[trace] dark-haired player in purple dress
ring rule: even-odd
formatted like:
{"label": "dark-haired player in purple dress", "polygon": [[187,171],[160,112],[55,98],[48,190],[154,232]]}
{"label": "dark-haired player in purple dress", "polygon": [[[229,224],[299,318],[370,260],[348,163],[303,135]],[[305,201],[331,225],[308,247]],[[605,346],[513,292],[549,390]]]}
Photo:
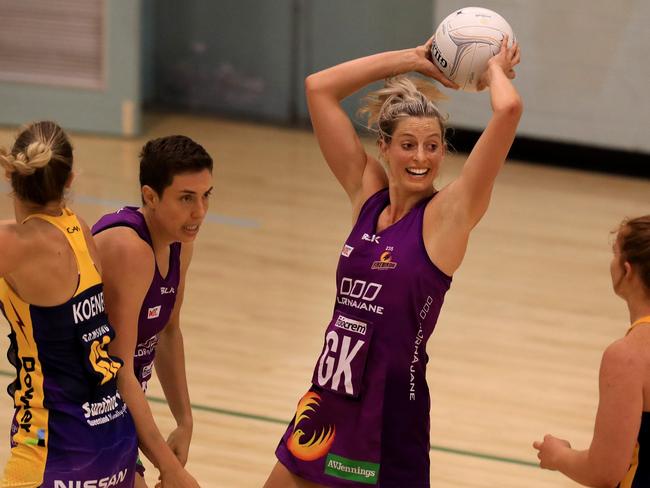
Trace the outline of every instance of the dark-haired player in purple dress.
{"label": "dark-haired player in purple dress", "polygon": [[312,75],[306,79],[307,99],[314,130],[327,163],[351,200],[355,225],[343,247],[337,272],[337,292],[333,316],[325,332],[324,346],[314,368],[311,387],[299,402],[296,414],[275,452],[279,460],[267,481],[265,488],[310,487],[356,487],[369,486],[415,488],[429,486],[429,393],[426,381],[426,342],[433,331],[452,276],[463,260],[471,230],[486,212],[496,176],[503,165],[514,138],[522,110],[521,100],[510,80],[514,75],[513,67],[520,61],[518,45],[508,48],[505,38],[500,53],[491,59],[480,84],[489,89],[493,115],[456,180],[437,192],[433,186],[446,150],[444,119],[435,103],[437,91],[430,83],[401,76],[387,79],[384,87],[368,97],[369,125],[377,129],[381,164],[366,152],[339,102],[371,82],[415,70],[453,87],[435,67],[430,58],[430,43],[402,51],[388,52],[350,61]]}
{"label": "dark-haired player in purple dress", "polygon": [[[120,389],[135,421],[141,450],[160,471],[162,486],[197,487],[197,483],[185,469],[193,427],[193,423],[185,370],[183,340],[179,323],[186,273],[191,259],[193,242],[207,212],[212,186],[212,160],[203,147],[185,136],[171,136],[149,141],[141,151],[140,180],[143,204],[141,208],[125,207],[114,213],[103,216],[92,228],[102,260],[107,311],[116,331],[116,338],[111,347],[111,352],[124,359],[124,367],[118,378]],[[154,366],[177,426],[166,442],[156,426],[144,394]],[[139,464],[135,488],[146,486],[143,466]]]}

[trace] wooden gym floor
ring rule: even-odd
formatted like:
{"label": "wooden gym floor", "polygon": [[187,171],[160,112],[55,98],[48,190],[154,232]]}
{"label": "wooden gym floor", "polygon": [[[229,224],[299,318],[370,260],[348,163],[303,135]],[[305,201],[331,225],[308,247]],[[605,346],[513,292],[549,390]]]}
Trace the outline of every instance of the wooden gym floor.
{"label": "wooden gym floor", "polygon": [[[197,239],[182,316],[190,391],[196,424],[188,468],[204,487],[234,488],[261,487],[275,460],[273,452],[300,396],[306,391],[333,305],[335,266],[351,224],[348,200],[327,169],[311,132],[180,115],[149,115],[144,136],[127,140],[72,133],[77,175],[69,205],[91,224],[101,215],[127,203],[138,204],[137,155],[145,139],[181,132],[202,143],[215,159],[215,190],[209,215]],[[428,376],[431,392],[431,485],[437,488],[541,488],[578,486],[557,474],[538,469],[532,443],[548,432],[567,438],[579,449],[589,446],[597,400],[597,377],[601,351],[625,331],[629,321],[624,303],[612,293],[610,283],[611,232],[623,217],[649,213],[650,181],[509,162],[499,177],[489,213],[474,231],[464,264],[457,273],[428,348],[430,359]],[[162,431],[169,432],[173,422],[155,380],[148,391]],[[8,456],[11,399],[2,394],[0,416],[4,420],[6,440],[0,444],[0,466]],[[443,168],[439,186],[456,177],[464,155],[449,155]],[[6,183],[0,201],[0,218],[14,216]],[[15,129],[0,128],[0,145],[10,145]],[[0,374],[8,384],[13,373],[7,361],[0,365]],[[148,480],[153,487],[157,474],[149,469]],[[374,151],[373,141],[367,141],[369,151]]]}

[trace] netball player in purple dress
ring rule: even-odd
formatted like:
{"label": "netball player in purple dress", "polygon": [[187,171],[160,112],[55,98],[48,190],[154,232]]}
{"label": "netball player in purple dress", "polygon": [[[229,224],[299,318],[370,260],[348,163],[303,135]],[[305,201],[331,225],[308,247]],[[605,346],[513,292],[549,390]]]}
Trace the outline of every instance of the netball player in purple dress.
{"label": "netball player in purple dress", "polygon": [[[267,481],[266,488],[331,486],[336,487],[374,486],[412,488],[429,486],[429,394],[425,377],[426,343],[434,327],[452,276],[463,260],[470,234],[488,208],[493,185],[513,141],[523,105],[510,79],[514,76],[513,68],[519,61],[519,46],[508,48],[506,38],[499,53],[491,59],[480,84],[489,89],[493,113],[489,123],[470,154],[458,179],[437,192],[433,185],[446,151],[444,119],[432,98],[432,87],[399,74],[415,71],[453,86],[434,66],[429,56],[431,42],[413,49],[383,53],[347,62],[309,76],[306,81],[307,99],[313,127],[325,159],[351,201],[354,227],[343,247],[337,271],[337,292],[333,316],[326,330],[323,349],[314,369],[311,388],[298,403],[296,414],[275,452],[279,460]],[[365,107],[371,125],[377,128],[381,164],[366,152],[340,103],[344,98],[372,82],[390,77],[383,88],[373,94]]]}
{"label": "netball player in purple dress", "polygon": [[[141,450],[159,470],[163,487],[198,487],[197,483],[185,469],[193,427],[192,415],[185,371],[183,342],[179,318],[188,266],[191,259],[194,239],[207,212],[212,186],[212,160],[203,147],[185,136],[170,136],[147,142],[141,153],[140,178],[143,205],[139,208],[125,207],[100,219],[92,229],[103,264],[107,312],[117,332],[110,351],[124,359],[124,369],[118,377],[120,389],[135,421]],[[144,394],[154,366],[177,426],[166,442],[157,428]],[[146,486],[143,475],[144,469],[140,463],[135,487]]]}

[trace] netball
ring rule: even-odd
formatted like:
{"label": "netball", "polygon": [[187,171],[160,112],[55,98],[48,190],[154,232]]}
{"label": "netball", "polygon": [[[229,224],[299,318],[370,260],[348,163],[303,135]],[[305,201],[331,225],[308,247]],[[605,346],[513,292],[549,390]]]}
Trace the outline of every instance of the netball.
{"label": "netball", "polygon": [[432,58],[437,67],[451,80],[458,84],[463,91],[477,91],[477,84],[487,65],[489,59],[499,51],[504,34],[508,36],[510,46],[514,39],[514,33],[507,21],[499,14],[491,10],[479,7],[467,7],[458,10],[449,15],[440,23],[435,32],[431,52]]}

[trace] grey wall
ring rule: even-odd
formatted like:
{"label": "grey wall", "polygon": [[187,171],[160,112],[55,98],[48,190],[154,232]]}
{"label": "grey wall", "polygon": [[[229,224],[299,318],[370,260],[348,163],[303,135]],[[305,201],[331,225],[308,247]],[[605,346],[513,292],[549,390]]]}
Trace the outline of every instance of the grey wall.
{"label": "grey wall", "polygon": [[[509,21],[521,45],[523,63],[518,67],[516,84],[524,98],[525,110],[518,134],[536,138],[650,153],[650,65],[647,61],[650,44],[650,3],[646,0],[618,0],[614,2],[602,0],[481,0],[481,6],[497,11]],[[448,104],[452,125],[475,129],[483,128],[489,116],[488,94],[457,93]],[[451,12],[466,5],[466,0],[434,0],[436,24]]]}
{"label": "grey wall", "polygon": [[144,99],[153,104],[176,108],[273,120],[282,119],[289,107],[291,71],[291,0],[275,0],[271,2],[252,0],[185,0],[181,5],[175,0],[157,0],[149,3],[150,14],[143,29],[150,44],[144,45],[147,61],[144,65]]}
{"label": "grey wall", "polygon": [[[422,42],[430,35],[433,15],[431,0],[401,0],[398,10],[394,0],[277,0],[270,2],[255,0],[185,0],[181,10],[175,0],[145,0],[145,11],[149,10],[143,29],[144,46],[143,81],[145,101],[153,105],[239,116],[284,123],[293,123],[307,120],[303,86],[304,77],[312,72],[355,57],[389,49],[412,46]],[[353,99],[345,103],[352,113],[358,103]]]}

